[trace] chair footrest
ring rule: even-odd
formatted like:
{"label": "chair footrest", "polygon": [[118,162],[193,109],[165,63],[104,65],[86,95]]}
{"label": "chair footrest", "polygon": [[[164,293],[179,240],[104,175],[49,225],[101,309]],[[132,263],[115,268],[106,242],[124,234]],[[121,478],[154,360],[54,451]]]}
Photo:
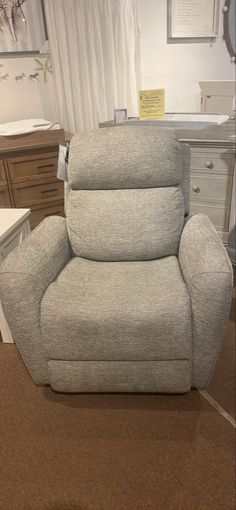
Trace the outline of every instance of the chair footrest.
{"label": "chair footrest", "polygon": [[60,392],[152,392],[183,393],[189,391],[191,387],[191,360],[145,361],[73,361],[51,360],[48,363],[50,383],[54,390]]}

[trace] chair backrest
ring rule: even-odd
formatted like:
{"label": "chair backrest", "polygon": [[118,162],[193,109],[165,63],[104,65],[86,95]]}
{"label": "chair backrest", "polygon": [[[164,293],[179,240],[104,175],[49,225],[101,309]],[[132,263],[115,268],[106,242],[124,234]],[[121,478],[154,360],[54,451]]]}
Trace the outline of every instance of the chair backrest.
{"label": "chair backrest", "polygon": [[76,134],[71,141],[68,170],[68,181],[66,203],[67,228],[73,252],[78,256],[99,261],[118,261],[149,260],[171,255],[177,255],[185,214],[188,210],[189,192],[189,150],[178,142],[174,130],[153,126],[141,125],[139,126],[121,126],[113,128],[103,128],[92,132]]}

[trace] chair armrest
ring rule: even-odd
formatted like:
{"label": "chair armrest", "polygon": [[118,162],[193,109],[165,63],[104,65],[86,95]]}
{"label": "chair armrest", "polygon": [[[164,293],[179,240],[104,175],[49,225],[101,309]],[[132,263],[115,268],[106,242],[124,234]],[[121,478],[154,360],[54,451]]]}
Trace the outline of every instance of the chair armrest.
{"label": "chair armrest", "polygon": [[179,250],[179,261],[183,276],[189,292],[192,308],[192,335],[193,361],[192,386],[199,387],[204,387],[208,384],[216,362],[223,338],[229,314],[232,293],[233,279],[232,267],[226,251],[214,227],[207,216],[199,213],[188,218],[182,233]]}
{"label": "chair armrest", "polygon": [[42,222],[25,240],[22,244],[15,248],[2,263],[0,267],[0,297],[6,317],[15,341],[30,372],[35,382],[40,383],[48,383],[46,356],[41,342],[40,321],[40,307],[42,296],[49,285],[56,277],[71,257],[70,248],[65,219],[60,217],[49,217]]}

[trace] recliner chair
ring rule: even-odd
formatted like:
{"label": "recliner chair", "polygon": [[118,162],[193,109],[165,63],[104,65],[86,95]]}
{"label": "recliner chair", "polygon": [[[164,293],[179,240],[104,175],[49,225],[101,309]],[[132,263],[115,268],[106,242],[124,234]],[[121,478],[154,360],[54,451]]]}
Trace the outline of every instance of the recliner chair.
{"label": "recliner chair", "polygon": [[59,217],[49,217],[36,228],[23,243],[10,254],[0,267],[0,298],[15,341],[25,363],[37,384],[50,384],[54,390],[65,392],[186,392],[192,387],[203,388],[208,384],[219,352],[230,308],[232,281],[232,268],[224,247],[208,217],[201,214],[188,217],[189,199],[189,148],[178,142],[173,130],[154,126],[140,125],[101,129],[93,132],[77,134],[71,140],[66,198],[66,219]]}

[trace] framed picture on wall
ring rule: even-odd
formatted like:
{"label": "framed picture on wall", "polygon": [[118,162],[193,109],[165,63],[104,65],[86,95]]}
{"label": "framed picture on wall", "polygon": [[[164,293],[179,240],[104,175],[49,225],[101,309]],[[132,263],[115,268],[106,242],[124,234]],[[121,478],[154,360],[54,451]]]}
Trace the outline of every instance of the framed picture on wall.
{"label": "framed picture on wall", "polygon": [[219,0],[168,0],[168,38],[178,39],[185,38],[211,38],[219,35]]}
{"label": "framed picture on wall", "polygon": [[47,37],[43,0],[0,0],[0,54],[23,52],[32,52],[39,53],[41,49],[44,45]]}

